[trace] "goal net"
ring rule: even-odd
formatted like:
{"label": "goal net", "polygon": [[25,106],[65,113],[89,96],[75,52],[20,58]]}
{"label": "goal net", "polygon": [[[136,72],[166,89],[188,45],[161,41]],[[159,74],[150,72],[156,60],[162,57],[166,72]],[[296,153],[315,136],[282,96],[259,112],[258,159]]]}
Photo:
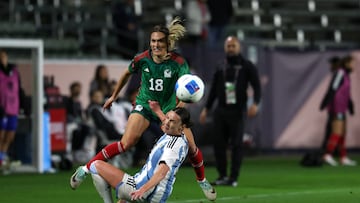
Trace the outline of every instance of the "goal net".
{"label": "goal net", "polygon": [[42,173],[46,171],[44,164],[44,149],[47,145],[46,136],[44,136],[44,113],[43,106],[44,102],[43,79],[43,68],[44,54],[43,41],[36,39],[12,39],[0,38],[0,48],[8,52],[9,62],[17,65],[22,79],[29,82],[22,83],[22,88],[25,89],[25,93],[31,96],[31,114],[27,117],[19,116],[19,123],[26,119],[30,124],[28,129],[19,129],[20,125],[17,130],[27,130],[30,137],[30,142],[22,142],[23,146],[18,146],[30,149],[28,152],[24,151],[21,153],[29,153],[30,159],[29,163],[23,164],[13,169],[16,172],[35,172]]}

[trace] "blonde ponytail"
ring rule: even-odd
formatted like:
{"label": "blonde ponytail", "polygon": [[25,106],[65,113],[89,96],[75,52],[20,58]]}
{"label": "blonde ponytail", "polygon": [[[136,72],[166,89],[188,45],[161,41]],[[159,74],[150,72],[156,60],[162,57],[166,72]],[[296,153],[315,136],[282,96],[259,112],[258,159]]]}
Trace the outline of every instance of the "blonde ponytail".
{"label": "blonde ponytail", "polygon": [[167,26],[169,30],[168,43],[168,51],[173,51],[175,48],[176,42],[185,36],[186,29],[182,24],[182,19],[181,21],[180,17],[176,17],[170,22],[171,23]]}

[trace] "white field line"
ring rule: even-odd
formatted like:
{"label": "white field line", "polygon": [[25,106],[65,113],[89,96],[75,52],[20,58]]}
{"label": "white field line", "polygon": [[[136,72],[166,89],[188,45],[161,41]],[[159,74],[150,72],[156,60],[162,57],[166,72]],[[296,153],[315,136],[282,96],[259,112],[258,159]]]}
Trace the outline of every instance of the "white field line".
{"label": "white field line", "polygon": [[[234,196],[217,198],[216,201],[220,201],[222,202],[227,200],[231,200],[250,199],[275,197],[284,196],[294,196],[298,195],[315,194],[321,194],[338,192],[345,191],[350,191],[355,189],[357,188],[343,188],[339,189],[327,190],[322,190],[318,191],[314,190],[309,191],[295,192],[282,193],[262,194],[248,195]],[[181,200],[176,200],[168,201],[168,203],[188,202],[198,202],[207,201],[207,199],[203,199]]]}

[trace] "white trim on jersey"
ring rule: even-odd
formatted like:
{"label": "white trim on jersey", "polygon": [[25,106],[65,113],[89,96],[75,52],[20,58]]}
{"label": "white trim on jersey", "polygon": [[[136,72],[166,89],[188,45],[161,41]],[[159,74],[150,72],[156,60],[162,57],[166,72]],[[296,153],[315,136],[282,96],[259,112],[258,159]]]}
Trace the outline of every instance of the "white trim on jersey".
{"label": "white trim on jersey", "polygon": [[148,158],[146,163],[141,170],[141,171],[134,175],[137,189],[139,188],[147,182],[153,175],[156,171],[158,167],[160,162],[165,162],[170,170],[167,174],[165,178],[157,185],[146,199],[150,202],[166,202],[172,191],[175,180],[175,175],[183,162],[187,156],[188,148],[188,142],[185,135],[179,136],[180,137],[164,134],[157,142],[154,146]]}
{"label": "white trim on jersey", "polygon": [[332,89],[335,90],[337,90],[339,87],[340,83],[344,76],[344,72],[343,70],[339,70],[336,75],[335,79],[332,85]]}

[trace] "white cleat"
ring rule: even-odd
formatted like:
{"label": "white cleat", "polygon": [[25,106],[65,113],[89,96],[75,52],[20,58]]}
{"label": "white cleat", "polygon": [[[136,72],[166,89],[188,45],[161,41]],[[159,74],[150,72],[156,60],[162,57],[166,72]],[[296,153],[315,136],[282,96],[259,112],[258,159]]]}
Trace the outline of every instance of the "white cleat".
{"label": "white cleat", "polygon": [[357,162],[348,158],[349,157],[344,157],[342,158],[341,159],[341,164],[345,166],[356,166],[357,164]]}
{"label": "white cleat", "polygon": [[208,200],[212,201],[216,200],[217,193],[216,192],[213,186],[205,179],[201,181],[197,181],[199,184],[205,195]]}
{"label": "white cleat", "polygon": [[327,163],[332,166],[337,166],[338,164],[336,160],[329,154],[325,154],[323,158],[323,160]]}

